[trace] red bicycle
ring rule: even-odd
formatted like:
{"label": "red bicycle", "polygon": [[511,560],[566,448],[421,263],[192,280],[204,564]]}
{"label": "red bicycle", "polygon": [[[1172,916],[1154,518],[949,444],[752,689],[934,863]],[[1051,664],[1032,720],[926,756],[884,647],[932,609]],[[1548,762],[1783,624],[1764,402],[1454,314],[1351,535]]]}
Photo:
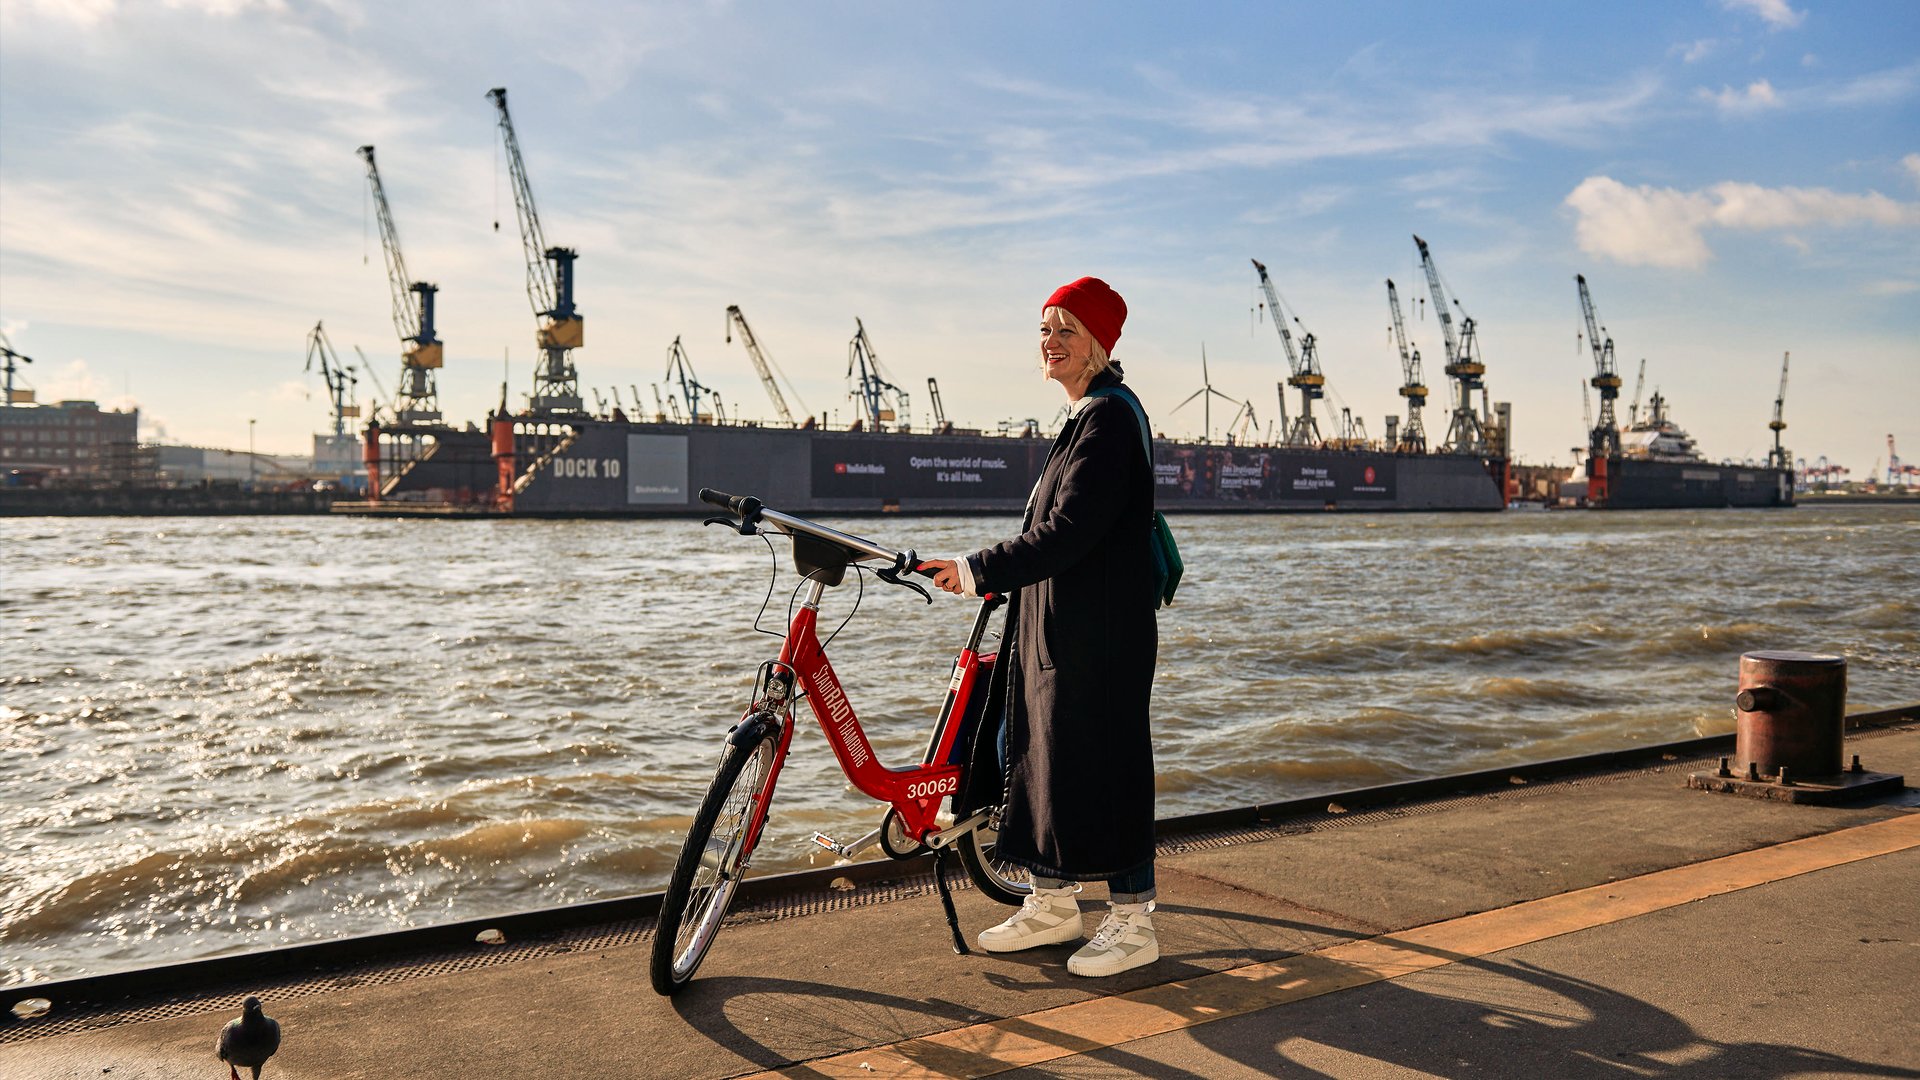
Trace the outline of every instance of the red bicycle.
{"label": "red bicycle", "polygon": [[841,845],[816,832],[813,843],[850,858],[877,844],[890,857],[905,860],[931,850],[956,949],[964,950],[946,891],[943,855],[956,849],[969,876],[986,896],[1017,906],[1033,889],[1026,872],[994,859],[994,835],[1001,789],[996,769],[990,783],[968,784],[973,760],[997,761],[990,747],[980,747],[984,686],[998,654],[979,652],[992,613],[1004,604],[1004,596],[985,597],[958,657],[921,764],[893,769],[878,762],[817,635],[818,608],[826,589],[842,585],[848,568],[870,560],[882,565],[868,570],[881,580],[932,597],[906,574],[924,573],[914,552],[896,552],[865,539],[764,507],[757,498],[702,489],[700,499],[729,511],[706,524],[725,524],[744,535],[780,533],[791,537],[796,567],[804,577],[805,598],[794,612],[778,658],[760,666],[750,704],[728,734],[715,776],[688,832],[660,909],[649,966],[653,987],[670,996],[689,982],[715,940],[728,907],[750,865],[794,731],[794,701],[806,699],[847,777],[860,791],[889,805],[879,826],[854,842]]}

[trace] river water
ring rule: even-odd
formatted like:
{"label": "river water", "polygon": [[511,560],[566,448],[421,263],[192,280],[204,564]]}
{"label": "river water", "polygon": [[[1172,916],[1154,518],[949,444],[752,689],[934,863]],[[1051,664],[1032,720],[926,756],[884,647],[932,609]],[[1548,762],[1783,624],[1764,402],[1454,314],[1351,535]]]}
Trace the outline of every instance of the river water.
{"label": "river water", "polygon": [[[691,522],[397,521],[320,518],[0,519],[0,985],[45,979],[659,889],[756,668],[778,645],[752,629],[775,563],[764,543]],[[1762,646],[1834,651],[1850,657],[1851,702],[1875,706],[1920,699],[1920,507],[1824,507],[1779,511],[1175,517],[1188,571],[1176,606],[1163,611],[1154,711],[1159,813],[1169,815],[1727,731],[1738,654]],[[868,579],[864,600],[829,650],[882,761],[909,765],[921,749],[973,603],[942,595],[933,606]],[[810,865],[804,840],[815,828],[847,840],[877,822],[878,808],[848,786],[809,717],[782,778],[775,821],[755,863],[762,872]],[[1002,538],[1011,520],[882,518],[836,523],[890,545],[949,555]],[[781,622],[796,579],[782,543],[768,626]],[[829,593],[823,628],[853,609],[852,586]]]}

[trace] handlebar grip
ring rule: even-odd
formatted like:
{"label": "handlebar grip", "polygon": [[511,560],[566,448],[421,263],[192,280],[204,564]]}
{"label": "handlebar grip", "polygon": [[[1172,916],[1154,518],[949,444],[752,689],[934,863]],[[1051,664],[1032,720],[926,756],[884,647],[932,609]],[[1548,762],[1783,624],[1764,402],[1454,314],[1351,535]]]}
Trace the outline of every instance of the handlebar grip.
{"label": "handlebar grip", "polygon": [[699,493],[700,500],[707,503],[727,510],[735,516],[745,519],[758,513],[762,504],[755,496],[736,496],[709,488],[702,488]]}

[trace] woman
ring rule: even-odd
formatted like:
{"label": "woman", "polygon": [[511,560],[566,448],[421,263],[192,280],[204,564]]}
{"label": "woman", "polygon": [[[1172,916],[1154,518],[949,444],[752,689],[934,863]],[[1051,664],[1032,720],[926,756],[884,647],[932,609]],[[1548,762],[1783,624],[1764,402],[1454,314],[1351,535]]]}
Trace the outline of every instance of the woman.
{"label": "woman", "polygon": [[1077,881],[1106,880],[1110,910],[1090,941],[1069,958],[1068,971],[1087,976],[1112,975],[1159,958],[1151,917],[1154,896],[1153,771],[1148,712],[1157,645],[1152,579],[1153,476],[1143,421],[1111,355],[1126,315],[1126,303],[1104,282],[1089,276],[1058,289],[1043,307],[1040,350],[1046,378],[1059,382],[1069,401],[1068,420],[1049,453],[1027,509],[1022,535],[956,561],[932,560],[938,586],[965,595],[1011,593],[1005,640],[989,701],[1004,700],[1007,786],[996,855],[1032,871],[1035,889],[1017,914],[977,936],[982,949],[1002,953],[1082,939]]}

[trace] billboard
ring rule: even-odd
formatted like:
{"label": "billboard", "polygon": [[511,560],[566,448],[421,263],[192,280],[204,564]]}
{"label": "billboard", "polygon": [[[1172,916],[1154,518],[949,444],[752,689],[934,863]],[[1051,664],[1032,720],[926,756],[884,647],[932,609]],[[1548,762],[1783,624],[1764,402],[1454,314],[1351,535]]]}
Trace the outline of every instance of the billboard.
{"label": "billboard", "polygon": [[688,486],[688,438],[682,435],[628,434],[627,440],[626,501],[629,505],[680,505],[692,501]]}
{"label": "billboard", "polygon": [[1241,448],[1158,444],[1155,464],[1156,504],[1175,508],[1181,501],[1232,502],[1335,502],[1391,500],[1396,496],[1394,459],[1388,455],[1309,453],[1270,448]]}
{"label": "billboard", "polygon": [[1005,439],[948,442],[919,437],[900,438],[820,435],[810,440],[812,495],[817,498],[1024,500],[1037,477],[1037,452],[1048,445],[1038,440]]}

